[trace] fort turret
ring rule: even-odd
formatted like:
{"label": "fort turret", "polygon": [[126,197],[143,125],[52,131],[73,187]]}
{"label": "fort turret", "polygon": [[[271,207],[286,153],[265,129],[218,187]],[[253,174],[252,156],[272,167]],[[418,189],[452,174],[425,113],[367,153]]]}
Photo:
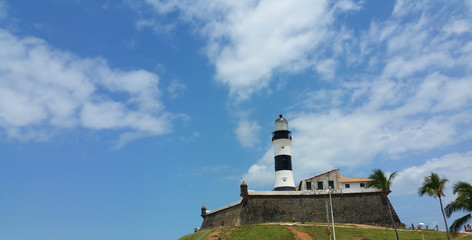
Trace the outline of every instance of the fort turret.
{"label": "fort turret", "polygon": [[201,215],[204,219],[207,214],[207,209],[205,205],[204,204],[201,208]]}

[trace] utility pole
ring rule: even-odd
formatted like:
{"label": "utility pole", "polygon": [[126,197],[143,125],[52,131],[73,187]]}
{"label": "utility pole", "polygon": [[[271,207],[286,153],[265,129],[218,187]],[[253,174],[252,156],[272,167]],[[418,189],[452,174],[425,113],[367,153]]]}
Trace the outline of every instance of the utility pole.
{"label": "utility pole", "polygon": [[327,228],[326,232],[328,236],[328,240],[331,240],[330,225],[329,210],[329,206],[328,201],[324,202],[326,203],[326,208],[327,224]]}
{"label": "utility pole", "polygon": [[332,220],[333,236],[334,240],[336,240],[335,232],[334,219],[332,204],[331,193],[332,189],[330,186],[328,190],[330,202],[331,208],[331,216]]}

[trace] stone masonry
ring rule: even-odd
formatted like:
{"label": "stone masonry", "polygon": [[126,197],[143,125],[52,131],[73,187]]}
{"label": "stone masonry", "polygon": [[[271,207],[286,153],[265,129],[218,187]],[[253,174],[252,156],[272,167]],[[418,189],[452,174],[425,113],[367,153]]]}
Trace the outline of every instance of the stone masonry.
{"label": "stone masonry", "polygon": [[[202,208],[202,216],[204,219],[201,228],[206,229],[212,227],[217,227],[223,225],[243,225],[276,222],[327,222],[327,208],[329,200],[329,194],[316,194],[312,192],[304,192],[294,191],[290,192],[262,191],[247,191],[247,186],[244,182],[241,186],[241,194],[242,200],[224,207],[211,211]],[[391,227],[391,221],[388,208],[389,204],[392,211],[393,218],[397,226],[400,224],[400,220],[387,197],[381,192],[365,192],[361,193],[332,193],[333,210],[334,218],[336,223],[349,223],[374,225]]]}

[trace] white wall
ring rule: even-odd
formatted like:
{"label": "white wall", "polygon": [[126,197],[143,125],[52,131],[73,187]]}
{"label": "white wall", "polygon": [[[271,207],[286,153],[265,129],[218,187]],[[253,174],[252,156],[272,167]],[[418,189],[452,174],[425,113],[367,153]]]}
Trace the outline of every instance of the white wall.
{"label": "white wall", "polygon": [[[341,183],[342,191],[344,193],[361,192],[375,192],[379,190],[375,188],[360,187],[360,183],[362,182],[351,182],[347,183]],[[350,184],[350,188],[346,188],[346,184]],[[364,182],[365,187],[368,184]]]}

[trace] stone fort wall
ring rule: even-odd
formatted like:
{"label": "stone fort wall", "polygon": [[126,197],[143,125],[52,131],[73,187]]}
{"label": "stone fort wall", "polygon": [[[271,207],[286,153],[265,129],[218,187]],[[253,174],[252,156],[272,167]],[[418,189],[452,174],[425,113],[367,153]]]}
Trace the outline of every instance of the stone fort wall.
{"label": "stone fort wall", "polygon": [[223,224],[227,226],[240,225],[240,221],[239,219],[241,208],[241,201],[223,208],[212,211],[205,215],[202,210],[202,216],[204,220],[201,226],[201,229],[206,229],[214,227],[222,226]]}
{"label": "stone fort wall", "polygon": [[[206,229],[212,226],[214,227],[221,226],[223,221],[225,226],[232,225],[243,225],[276,222],[291,222],[294,220],[298,222],[327,222],[327,205],[329,198],[329,194],[303,194],[299,192],[291,192],[294,194],[279,194],[276,192],[271,192],[264,194],[258,194],[258,192],[255,192],[244,195],[242,200],[227,207],[205,213],[202,212],[203,222],[201,228]],[[392,211],[394,221],[398,227],[400,220],[387,197],[380,192],[366,192],[362,193],[335,193],[331,194],[332,197],[334,218],[336,223],[348,223],[384,226],[392,227],[391,219],[388,208],[389,204]]]}

